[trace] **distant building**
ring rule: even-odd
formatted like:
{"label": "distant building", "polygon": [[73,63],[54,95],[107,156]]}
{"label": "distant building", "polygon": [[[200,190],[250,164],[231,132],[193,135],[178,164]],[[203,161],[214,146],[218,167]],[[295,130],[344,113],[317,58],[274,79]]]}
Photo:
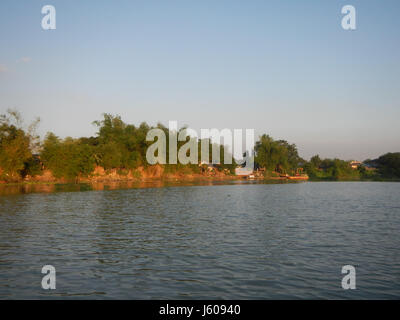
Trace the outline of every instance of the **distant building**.
{"label": "distant building", "polygon": [[367,161],[363,163],[363,165],[367,171],[373,171],[377,170],[377,164],[373,161]]}
{"label": "distant building", "polygon": [[362,163],[359,161],[351,161],[350,164],[351,168],[356,169],[358,169],[361,165]]}
{"label": "distant building", "polygon": [[378,168],[378,164],[377,164],[376,160],[367,160],[362,164],[367,168],[365,169],[369,169],[373,170]]}

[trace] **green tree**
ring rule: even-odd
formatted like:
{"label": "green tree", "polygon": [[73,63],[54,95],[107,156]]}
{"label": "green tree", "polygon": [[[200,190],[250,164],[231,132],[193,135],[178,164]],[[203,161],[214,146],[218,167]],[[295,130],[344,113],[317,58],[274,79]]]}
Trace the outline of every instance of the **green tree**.
{"label": "green tree", "polygon": [[322,162],[322,161],[319,156],[320,155],[316,155],[314,156],[310,159],[311,166],[312,165],[314,168],[318,169],[320,166]]}
{"label": "green tree", "polygon": [[283,173],[290,171],[294,171],[305,161],[299,157],[296,145],[294,144],[290,144],[284,140],[280,140],[276,141],[268,135],[264,134],[260,138],[255,145],[255,161],[257,165],[271,171],[274,170]]}
{"label": "green tree", "polygon": [[103,114],[103,120],[98,121],[94,121],[94,123],[99,129],[97,136],[98,145],[96,147],[96,153],[95,157],[99,165],[100,165],[107,169],[115,168],[120,169],[124,168],[131,169],[146,164],[145,158],[147,147],[149,144],[146,140],[146,136],[150,128],[146,123],[141,123],[138,128],[133,125],[128,125],[123,122],[120,116],[114,116],[110,114]]}
{"label": "green tree", "polygon": [[48,133],[43,144],[43,149],[41,154],[41,158],[46,168],[51,170],[55,177],[59,178],[76,179],[82,176],[88,176],[94,169],[95,162],[94,153],[94,147],[84,143],[78,139],[67,138],[62,140],[52,133]]}
{"label": "green tree", "polygon": [[3,178],[10,181],[18,180],[27,172],[27,168],[32,161],[32,150],[38,146],[38,138],[34,133],[36,127],[39,122],[39,118],[27,128],[29,129],[24,130],[22,118],[19,112],[14,110],[8,110],[7,114],[0,115],[0,166]]}
{"label": "green tree", "polygon": [[396,153],[387,153],[379,157],[375,162],[377,164],[379,173],[384,177],[387,178],[400,178],[400,152]]}

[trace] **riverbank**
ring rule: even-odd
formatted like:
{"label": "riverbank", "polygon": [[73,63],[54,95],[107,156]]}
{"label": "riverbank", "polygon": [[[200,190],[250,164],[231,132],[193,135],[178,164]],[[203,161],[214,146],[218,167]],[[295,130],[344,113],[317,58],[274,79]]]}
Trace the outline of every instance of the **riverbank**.
{"label": "riverbank", "polygon": [[376,177],[367,179],[361,178],[341,178],[337,179],[329,178],[289,179],[286,177],[277,177],[271,176],[250,178],[246,176],[239,176],[231,174],[226,174],[222,172],[213,175],[201,173],[163,172],[157,169],[153,169],[149,171],[147,170],[140,175],[134,172],[122,173],[118,173],[115,169],[108,173],[96,174],[86,177],[82,177],[75,179],[56,178],[49,172],[45,172],[41,175],[33,177],[28,177],[19,181],[15,181],[9,182],[0,180],[0,186],[40,186],[84,184],[97,185],[103,185],[124,184],[137,185],[160,184],[177,183],[188,184],[192,183],[209,182],[250,181],[271,183],[288,182],[296,183],[299,182],[387,182],[400,182],[400,179]]}
{"label": "riverbank", "polygon": [[107,183],[130,182],[140,183],[141,182],[168,181],[197,181],[202,180],[206,181],[227,180],[235,180],[244,179],[244,176],[238,176],[222,171],[215,170],[211,172],[207,171],[203,172],[196,172],[195,170],[187,169],[171,170],[159,165],[142,167],[132,170],[115,169],[107,170],[99,166],[95,167],[94,171],[88,176],[81,176],[76,178],[70,179],[63,177],[55,177],[53,173],[49,170],[43,170],[40,174],[33,176],[27,175],[22,179],[6,181],[7,180],[0,180],[0,185],[33,184],[58,184],[81,183]]}

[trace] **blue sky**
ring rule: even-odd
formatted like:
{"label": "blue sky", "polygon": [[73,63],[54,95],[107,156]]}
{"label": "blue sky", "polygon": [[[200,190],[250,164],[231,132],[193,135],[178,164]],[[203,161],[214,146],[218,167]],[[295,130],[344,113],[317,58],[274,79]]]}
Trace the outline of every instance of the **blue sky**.
{"label": "blue sky", "polygon": [[[61,137],[94,135],[96,129],[90,124],[105,112],[121,115],[126,122],[137,124],[143,121],[153,124],[177,119],[180,126],[186,124],[194,128],[254,128],[257,134],[267,133],[277,139],[284,139],[297,144],[301,155],[306,158],[315,154],[346,159],[360,159],[373,158],[390,151],[400,151],[400,1],[370,1],[366,0],[240,1],[182,0],[144,1],[15,1],[1,0],[0,5],[0,114],[8,108],[17,108],[28,122],[36,116],[41,116],[40,135],[52,130]],[[341,7],[349,3],[357,9],[357,31],[344,31],[341,26]],[[56,7],[57,30],[44,31],[41,27],[41,7],[48,4]]]}

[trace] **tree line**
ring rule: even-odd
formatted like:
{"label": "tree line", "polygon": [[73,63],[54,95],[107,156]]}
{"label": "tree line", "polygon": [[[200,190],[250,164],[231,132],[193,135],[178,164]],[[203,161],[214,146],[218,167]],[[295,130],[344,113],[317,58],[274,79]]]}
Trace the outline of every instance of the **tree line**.
{"label": "tree line", "polygon": [[[137,126],[123,122],[120,116],[104,114],[102,119],[92,123],[99,129],[94,137],[68,138],[62,139],[50,132],[45,137],[42,142],[35,132],[40,119],[35,121],[27,127],[23,126],[22,116],[16,111],[10,110],[5,114],[0,115],[0,180],[9,182],[19,181],[25,177],[39,175],[46,169],[50,170],[55,177],[71,180],[91,175],[96,166],[100,166],[107,170],[117,169],[119,173],[123,174],[133,169],[149,166],[146,160],[146,149],[153,143],[145,140],[148,132],[152,128],[162,129],[168,138],[169,130],[160,123],[154,128],[144,122]],[[256,169],[263,168],[267,177],[273,174],[293,174],[301,168],[313,179],[328,180],[375,178],[400,178],[400,153],[389,153],[373,160],[367,160],[355,170],[351,168],[349,161],[337,159],[322,159],[317,155],[307,161],[300,157],[295,144],[291,144],[284,140],[276,140],[264,133],[255,143],[254,160]],[[163,165],[166,172],[201,172],[201,167],[195,164],[183,165],[178,163],[174,165],[170,164]],[[237,166],[235,161],[231,164],[224,164],[222,159],[217,169],[232,174]],[[224,156],[224,146],[220,144],[220,155]],[[178,141],[178,150],[186,141]],[[200,156],[200,139],[198,143]],[[210,158],[212,146],[210,142]],[[367,170],[372,167],[376,170]],[[169,149],[167,145],[167,158]]]}

